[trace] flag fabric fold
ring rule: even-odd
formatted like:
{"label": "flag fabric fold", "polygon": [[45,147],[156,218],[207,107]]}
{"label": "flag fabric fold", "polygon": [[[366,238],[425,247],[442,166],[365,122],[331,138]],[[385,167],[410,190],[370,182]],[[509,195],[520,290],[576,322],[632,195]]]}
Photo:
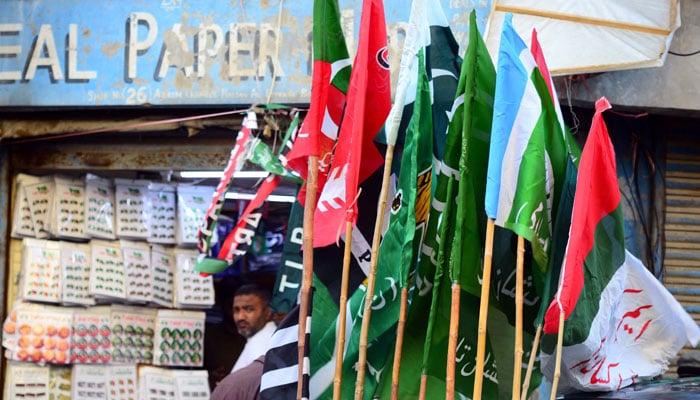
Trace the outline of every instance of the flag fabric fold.
{"label": "flag fabric fold", "polygon": [[354,61],[348,91],[346,108],[342,118],[337,141],[327,180],[319,197],[314,216],[314,247],[321,247],[336,243],[347,222],[355,224],[357,218],[357,205],[358,185],[367,178],[382,165],[383,159],[374,142],[374,138],[384,123],[391,107],[390,81],[385,16],[382,0],[364,0],[363,5],[357,54]]}
{"label": "flag fabric fold", "polygon": [[[415,265],[420,244],[427,219],[431,180],[432,152],[432,124],[430,104],[430,90],[421,50],[419,51],[418,84],[414,112],[406,133],[400,166],[399,179],[389,212],[389,223],[380,247],[370,326],[368,334],[367,369],[370,373],[365,375],[364,388],[365,398],[371,398],[381,378],[376,372],[384,369],[386,358],[392,351],[395,339],[395,331],[400,305],[400,289],[408,286],[410,268]],[[361,313],[356,313],[354,319],[347,349],[345,353],[344,376],[355,378],[355,365],[358,354],[362,321],[364,317]],[[360,304],[364,304],[365,290],[364,286],[351,296],[361,299]],[[351,397],[354,389],[351,385],[344,386],[345,390],[344,397]]]}
{"label": "flag fabric fold", "polygon": [[[437,181],[417,271],[414,278],[414,286],[407,321],[408,328],[404,342],[399,389],[399,398],[413,398],[418,397],[421,375],[426,375],[428,393],[445,393],[445,372],[450,314],[450,288],[453,257],[451,250],[456,233],[456,207],[455,200],[458,190],[462,153],[471,151],[468,140],[462,135],[474,135],[482,145],[488,145],[491,107],[495,80],[495,71],[483,41],[477,30],[475,12],[471,12],[470,21],[470,38],[451,112],[452,118],[444,147],[444,157],[435,171]],[[458,374],[455,384],[455,393],[470,398],[473,390],[473,375],[478,323],[478,298],[462,290],[461,299],[461,309],[456,370],[465,372]],[[490,351],[486,363],[485,398],[498,398],[498,376],[493,358]],[[475,262],[478,266],[482,255],[478,250],[461,260],[462,265],[454,266],[458,268]],[[485,159],[486,151],[484,147],[484,164],[475,161],[474,165],[464,166],[469,173],[485,174]],[[382,396],[388,395],[388,384],[382,384]],[[473,278],[477,282],[477,275],[462,274],[463,279]],[[483,237],[472,238],[483,248]],[[473,151],[482,147],[474,145]]]}
{"label": "flag fabric fold", "polygon": [[[299,306],[297,305],[282,321],[270,340],[269,349],[266,353],[260,389],[260,400],[296,399],[298,386],[298,371]],[[309,356],[311,321],[311,311],[308,312],[306,320],[306,336],[303,365],[302,399],[309,399],[309,383],[310,365]],[[313,287],[309,296],[310,311],[313,303]]]}
{"label": "flag fabric fold", "polygon": [[[335,352],[338,336],[338,305],[341,286],[341,273],[344,254],[344,235],[340,247],[334,244],[324,247],[314,249],[314,281],[315,293],[312,334],[311,363],[311,398],[318,399],[332,398],[332,384],[335,365]],[[350,272],[348,287],[349,296],[347,310],[345,345],[350,346],[350,339],[355,321],[360,321],[360,309],[364,310],[363,302],[366,277],[370,267],[372,234],[375,226],[380,188],[383,172],[378,169],[373,175],[362,183],[361,188],[363,194],[358,200],[358,208],[364,217],[358,220],[352,234]],[[355,374],[354,370],[345,368],[343,378],[343,385],[343,389],[352,391]],[[374,365],[375,361],[369,358],[376,354],[368,354],[368,361]],[[355,329],[359,332],[360,324]]]}
{"label": "flag fabric fold", "polygon": [[[592,125],[581,156],[568,241],[556,295],[545,315],[544,332],[551,334],[557,333],[559,315],[562,311],[567,318],[564,326],[561,375],[559,382],[559,393],[577,390],[594,391],[612,391],[631,384],[640,379],[651,378],[664,372],[669,362],[685,343],[695,346],[700,340],[700,328],[674,298],[637,258],[624,249],[624,228],[617,177],[615,156],[602,115],[610,106],[605,97],[597,101]],[[554,336],[548,335],[543,343],[542,370],[551,380],[555,365]]]}

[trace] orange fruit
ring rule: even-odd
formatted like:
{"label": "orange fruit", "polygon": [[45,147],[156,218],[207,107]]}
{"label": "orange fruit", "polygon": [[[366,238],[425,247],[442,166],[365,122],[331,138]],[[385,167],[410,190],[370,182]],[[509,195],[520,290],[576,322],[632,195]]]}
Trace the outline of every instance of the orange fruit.
{"label": "orange fruit", "polygon": [[68,341],[64,340],[58,340],[56,348],[60,351],[64,351],[68,350],[69,346],[69,345]]}
{"label": "orange fruit", "polygon": [[51,362],[54,360],[55,355],[53,350],[45,350],[43,353],[43,357],[45,361],[50,363]]}
{"label": "orange fruit", "polygon": [[43,325],[39,324],[35,324],[32,329],[32,333],[37,336],[42,336],[45,331],[45,329]]}
{"label": "orange fruit", "polygon": [[62,364],[66,363],[67,360],[66,353],[65,351],[56,351],[54,356],[56,364],[57,363]]}
{"label": "orange fruit", "polygon": [[56,334],[57,332],[57,328],[53,325],[48,325],[46,328],[46,333],[48,336],[52,336]]}
{"label": "orange fruit", "polygon": [[58,333],[59,337],[66,339],[70,334],[70,329],[69,327],[63,326],[58,329]]}
{"label": "orange fruit", "polygon": [[26,324],[22,324],[19,328],[19,333],[23,335],[27,335],[27,334],[31,333],[31,329],[30,325]]}
{"label": "orange fruit", "polygon": [[4,325],[4,331],[9,334],[14,334],[16,330],[16,324],[14,321],[8,320],[7,320]]}
{"label": "orange fruit", "polygon": [[21,336],[18,341],[18,346],[21,348],[28,348],[31,344],[31,340],[29,336],[25,335],[26,336]]}

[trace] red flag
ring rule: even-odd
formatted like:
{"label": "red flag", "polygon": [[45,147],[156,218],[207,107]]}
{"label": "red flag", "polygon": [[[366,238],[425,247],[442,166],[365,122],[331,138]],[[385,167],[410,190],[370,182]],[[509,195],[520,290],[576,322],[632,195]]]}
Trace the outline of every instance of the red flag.
{"label": "red flag", "polygon": [[537,33],[535,29],[533,29],[531,39],[531,53],[543,77],[548,89],[549,93],[555,104],[558,109],[558,104],[557,98],[553,90],[552,79],[544,57],[543,51],[537,38]]}
{"label": "red flag", "polygon": [[235,257],[244,255],[248,250],[251,244],[262,215],[262,207],[266,199],[274,190],[277,186],[281,178],[277,175],[269,174],[243,212],[234,228],[229,234],[223,243],[220,249],[217,258],[226,260],[229,265],[232,263]]}
{"label": "red flag", "polygon": [[614,150],[603,118],[602,113],[612,107],[604,97],[597,101],[591,129],[581,156],[574,200],[569,238],[560,277],[558,290],[545,315],[543,331],[548,334],[557,333],[560,310],[564,313],[565,319],[573,312],[584,284],[584,261],[594,247],[596,228],[603,218],[617,209],[620,203],[620,193],[618,187]]}
{"label": "red flag", "polygon": [[357,54],[353,66],[348,92],[347,103],[327,181],[320,195],[314,217],[314,247],[321,247],[329,245],[337,241],[345,221],[355,223],[357,218],[356,198],[358,185],[368,177],[383,164],[383,158],[376,147],[373,140],[386,119],[391,106],[390,77],[388,57],[385,15],[382,0],[365,0],[363,5]]}
{"label": "red flag", "polygon": [[[308,175],[307,156],[319,156],[318,190],[321,191],[326,180],[332,152],[338,133],[338,128],[346,102],[346,94],[350,75],[351,65],[347,48],[340,24],[340,16],[337,0],[314,0],[313,43],[314,60],[310,103],[310,107],[290,151],[285,156],[285,165],[296,172],[306,180]],[[300,195],[300,200],[303,205],[304,196]]]}

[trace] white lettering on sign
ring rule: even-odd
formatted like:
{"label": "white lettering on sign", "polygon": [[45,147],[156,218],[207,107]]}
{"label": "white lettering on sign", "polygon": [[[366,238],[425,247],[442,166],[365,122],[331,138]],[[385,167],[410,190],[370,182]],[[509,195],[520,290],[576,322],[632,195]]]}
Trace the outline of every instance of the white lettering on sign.
{"label": "white lettering on sign", "polygon": [[[157,70],[156,77],[158,80],[162,80],[170,67],[182,68],[185,77],[190,77],[193,71],[194,55],[192,51],[190,51],[188,42],[180,24],[174,24],[172,29],[165,32],[163,43],[162,57],[159,62],[160,66]],[[177,49],[180,51],[175,51],[171,49]]]}
{"label": "white lettering on sign", "polygon": [[[22,29],[22,25],[17,23],[13,24],[0,24],[0,39],[4,36],[18,36]],[[19,56],[22,50],[21,45],[0,45],[0,58],[5,57],[15,57]],[[0,71],[0,81],[12,81],[21,79],[21,71]]]}
{"label": "white lettering on sign", "polygon": [[231,23],[229,30],[229,40],[228,77],[241,77],[252,76],[255,74],[255,70],[252,66],[246,69],[239,67],[239,62],[244,61],[244,58],[248,58],[252,62],[254,46],[254,40],[257,29],[255,23],[247,23],[235,24]]}
{"label": "white lettering on sign", "polygon": [[[197,34],[197,46],[198,50],[197,57],[197,76],[200,78],[204,77],[207,70],[222,47],[224,40],[224,33],[220,26],[216,24],[209,24],[205,26],[200,26],[200,29]],[[213,39],[211,45],[209,43],[209,38]]]}
{"label": "white lettering on sign", "polygon": [[78,57],[78,29],[77,24],[69,24],[68,45],[68,59],[67,66],[68,64],[67,79],[70,80],[87,80],[94,79],[98,76],[96,71],[80,71],[77,69]]}
{"label": "white lettering on sign", "polygon": [[[137,76],[137,56],[141,53],[145,53],[155,41],[157,36],[158,26],[157,22],[152,14],[143,12],[133,12],[129,18],[129,28],[127,34],[127,79],[132,80]],[[145,40],[139,42],[138,37],[139,25],[144,25],[147,33]]]}
{"label": "white lettering on sign", "polygon": [[51,75],[54,80],[63,80],[63,73],[61,69],[51,25],[46,24],[41,26],[27,69],[25,76],[26,81],[33,79],[38,67],[49,67]]}

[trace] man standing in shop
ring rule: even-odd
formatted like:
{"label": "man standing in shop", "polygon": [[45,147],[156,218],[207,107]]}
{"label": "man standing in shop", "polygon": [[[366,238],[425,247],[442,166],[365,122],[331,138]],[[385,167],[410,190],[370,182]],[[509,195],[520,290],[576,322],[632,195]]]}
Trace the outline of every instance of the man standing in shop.
{"label": "man standing in shop", "polygon": [[269,306],[271,296],[268,290],[254,284],[248,284],[240,287],[236,292],[234,297],[233,308],[234,320],[239,334],[246,338],[246,343],[242,352],[231,370],[232,373],[239,369],[245,367],[267,351],[269,340],[276,328],[275,324],[272,320],[272,312]]}
{"label": "man standing in shop", "polygon": [[262,360],[268,348],[269,341],[276,328],[275,324],[271,319],[273,314],[269,306],[271,294],[259,285],[249,284],[240,287],[235,294],[233,304],[233,316],[239,334],[246,338],[246,345],[233,367],[230,374],[218,384],[212,394],[212,400],[232,400],[255,399],[259,397],[260,378],[262,374]]}

